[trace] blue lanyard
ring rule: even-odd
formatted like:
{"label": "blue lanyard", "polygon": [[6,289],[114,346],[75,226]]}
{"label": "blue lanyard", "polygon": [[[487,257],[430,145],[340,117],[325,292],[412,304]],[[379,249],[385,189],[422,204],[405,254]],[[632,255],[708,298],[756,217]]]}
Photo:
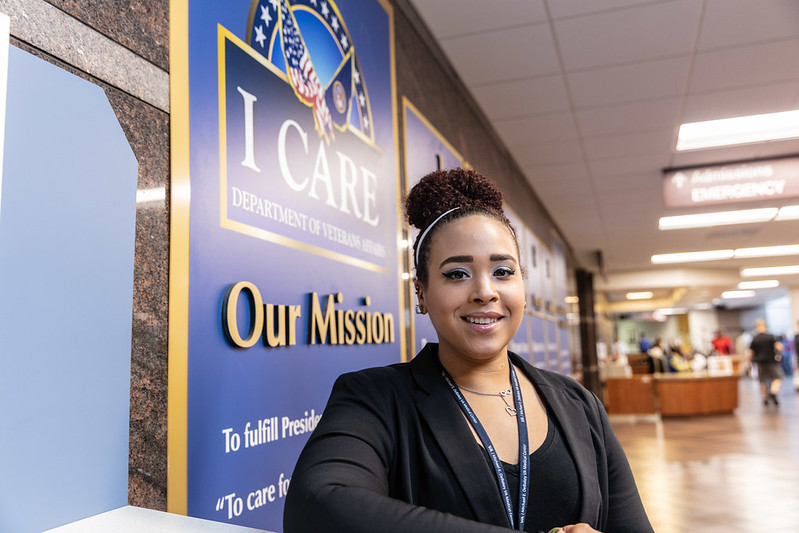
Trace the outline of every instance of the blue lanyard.
{"label": "blue lanyard", "polygon": [[[501,494],[511,529],[515,529],[514,510],[507,478],[497,453],[487,433],[466,399],[447,371],[442,367],[442,374],[462,410],[478,435],[488,453],[498,479]],[[509,358],[510,375],[514,393],[514,401],[518,426],[519,438],[519,458],[520,474],[519,493],[518,530],[524,530],[528,501],[530,469],[529,458],[529,447],[526,420],[520,386],[512,363]]]}

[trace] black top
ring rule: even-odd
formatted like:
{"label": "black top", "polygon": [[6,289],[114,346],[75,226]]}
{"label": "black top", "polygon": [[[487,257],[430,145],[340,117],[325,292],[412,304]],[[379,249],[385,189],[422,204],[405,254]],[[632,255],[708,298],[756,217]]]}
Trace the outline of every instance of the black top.
{"label": "black top", "polygon": [[[294,470],[285,503],[284,533],[317,533],[321,531],[342,531],[348,533],[443,533],[510,533],[506,512],[491,467],[486,463],[469,425],[441,374],[436,344],[429,342],[411,362],[345,374],[337,380],[322,418],[307,443]],[[578,520],[606,533],[652,533],[630,469],[600,401],[571,378],[539,369],[512,353],[512,362],[535,386],[570,455],[578,478],[579,502]]]}
{"label": "black top", "polygon": [[[560,430],[549,416],[547,435],[542,445],[530,455],[530,488],[525,531],[533,533],[578,522],[580,503],[580,488],[575,464],[564,442]],[[506,475],[514,508],[514,516],[518,507],[519,475],[519,465],[506,463],[502,463]],[[490,467],[491,461],[486,450],[481,446],[481,450]]]}
{"label": "black top", "polygon": [[771,333],[759,333],[751,340],[750,348],[752,351],[752,358],[753,362],[761,364],[776,363],[775,353],[775,345],[776,339]]}

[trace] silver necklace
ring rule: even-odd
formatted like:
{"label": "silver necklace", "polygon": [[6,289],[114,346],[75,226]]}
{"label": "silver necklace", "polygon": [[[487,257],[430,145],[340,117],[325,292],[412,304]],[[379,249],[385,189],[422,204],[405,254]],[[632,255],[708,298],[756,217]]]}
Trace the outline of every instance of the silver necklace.
{"label": "silver necklace", "polygon": [[463,386],[462,385],[458,385],[459,388],[477,395],[486,396],[497,396],[501,398],[505,404],[505,410],[509,416],[513,417],[517,415],[517,411],[514,406],[509,403],[508,397],[513,397],[511,388],[509,388],[499,392],[500,393],[489,393],[477,391]]}

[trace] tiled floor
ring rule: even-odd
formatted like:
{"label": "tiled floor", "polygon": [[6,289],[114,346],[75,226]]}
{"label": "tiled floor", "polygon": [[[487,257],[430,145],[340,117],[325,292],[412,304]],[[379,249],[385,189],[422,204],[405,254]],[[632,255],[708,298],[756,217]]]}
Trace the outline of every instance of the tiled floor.
{"label": "tiled floor", "polygon": [[740,533],[772,531],[799,531],[799,402],[790,381],[783,382],[779,408],[762,406],[757,381],[742,377],[739,387],[739,407],[734,414],[685,418],[646,418],[612,417],[612,424],[627,453],[650,519],[657,533],[681,533],[695,531],[706,533]]}

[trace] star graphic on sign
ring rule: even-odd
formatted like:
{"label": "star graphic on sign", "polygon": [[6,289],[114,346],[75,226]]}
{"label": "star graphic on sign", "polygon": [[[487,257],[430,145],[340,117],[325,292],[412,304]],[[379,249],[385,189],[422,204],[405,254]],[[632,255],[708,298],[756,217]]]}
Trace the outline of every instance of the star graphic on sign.
{"label": "star graphic on sign", "polygon": [[269,2],[272,6],[275,11],[277,12],[278,10],[278,4],[279,0],[269,0]]}
{"label": "star graphic on sign", "polygon": [[266,37],[260,25],[254,28],[256,33],[256,37],[255,40],[263,49]]}
{"label": "star graphic on sign", "polygon": [[353,79],[354,79],[356,84],[360,84],[360,75],[358,70],[354,70],[353,75]]}
{"label": "star graphic on sign", "polygon": [[322,2],[321,13],[326,20],[330,12],[328,6],[327,2]]}
{"label": "star graphic on sign", "polygon": [[315,6],[317,6],[317,0],[310,0],[310,3]]}
{"label": "star graphic on sign", "polygon": [[338,31],[339,29],[339,23],[337,17],[334,16],[332,19],[331,23],[331,27],[335,30],[333,31]]}
{"label": "star graphic on sign", "polygon": [[361,107],[364,107],[365,105],[365,97],[363,93],[359,93],[359,96],[358,96]]}
{"label": "star graphic on sign", "polygon": [[348,49],[349,45],[346,35],[342,35],[340,41],[344,50],[346,51]]}
{"label": "star graphic on sign", "polygon": [[368,129],[369,127],[369,121],[367,117],[364,117],[363,120],[363,127],[364,129]]}
{"label": "star graphic on sign", "polygon": [[261,10],[261,17],[260,17],[265,23],[268,26],[272,20],[267,7],[263,6],[259,6]]}

